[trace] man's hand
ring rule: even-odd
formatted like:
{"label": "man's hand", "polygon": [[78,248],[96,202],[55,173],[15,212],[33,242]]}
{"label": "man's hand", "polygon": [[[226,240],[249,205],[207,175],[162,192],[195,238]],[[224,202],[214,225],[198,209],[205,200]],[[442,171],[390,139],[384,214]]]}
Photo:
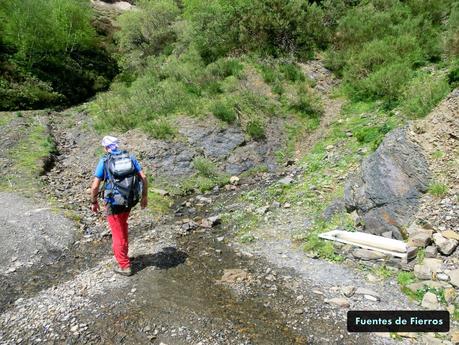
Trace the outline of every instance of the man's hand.
{"label": "man's hand", "polygon": [[99,204],[97,203],[95,203],[91,205],[91,209],[94,213],[98,213],[100,210]]}
{"label": "man's hand", "polygon": [[148,200],[147,197],[142,197],[141,200],[140,204],[142,209],[146,208],[148,204]]}

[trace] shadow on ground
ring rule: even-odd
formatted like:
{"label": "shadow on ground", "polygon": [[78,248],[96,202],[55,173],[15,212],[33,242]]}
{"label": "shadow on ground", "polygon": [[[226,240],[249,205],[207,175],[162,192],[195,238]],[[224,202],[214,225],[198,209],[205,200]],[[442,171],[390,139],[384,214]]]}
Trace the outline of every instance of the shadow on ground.
{"label": "shadow on ground", "polygon": [[172,268],[184,263],[188,256],[185,252],[178,250],[174,247],[165,247],[159,252],[153,254],[141,255],[132,258],[132,264],[133,272],[136,273],[150,266],[154,266],[160,269],[165,269]]}

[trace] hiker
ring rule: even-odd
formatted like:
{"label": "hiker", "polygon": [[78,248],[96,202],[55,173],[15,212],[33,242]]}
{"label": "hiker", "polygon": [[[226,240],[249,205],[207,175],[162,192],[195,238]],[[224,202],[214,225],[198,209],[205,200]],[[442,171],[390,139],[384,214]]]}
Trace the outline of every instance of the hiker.
{"label": "hiker", "polygon": [[112,246],[115,258],[119,265],[114,268],[115,273],[127,276],[133,275],[130,260],[128,256],[128,224],[127,222],[131,208],[137,204],[140,198],[141,208],[145,208],[148,202],[147,193],[148,188],[147,179],[140,165],[136,159],[126,151],[119,150],[119,140],[112,136],[105,136],[102,141],[102,145],[106,153],[99,161],[94,174],[94,178],[91,189],[91,208],[93,212],[97,213],[100,209],[98,201],[99,189],[101,181],[105,182],[101,191],[103,191],[105,211],[112,235]]}

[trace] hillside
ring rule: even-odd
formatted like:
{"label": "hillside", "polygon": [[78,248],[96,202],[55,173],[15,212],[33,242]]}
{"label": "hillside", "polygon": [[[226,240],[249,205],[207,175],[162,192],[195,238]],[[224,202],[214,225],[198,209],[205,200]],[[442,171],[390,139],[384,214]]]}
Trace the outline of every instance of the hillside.
{"label": "hillside", "polygon": [[[459,3],[455,1],[291,1],[206,1],[184,0],[91,1],[47,0],[41,5],[16,1],[0,4],[0,125],[0,163],[3,172],[0,184],[0,250],[2,267],[0,285],[0,343],[183,344],[459,344],[459,176],[456,170],[459,162]],[[97,160],[104,153],[99,141],[106,134],[118,136],[123,147],[136,155],[149,179],[148,209],[133,208],[129,223],[133,277],[114,275],[110,232],[104,215],[90,211],[89,190]],[[451,317],[450,333],[349,333],[346,329],[347,310],[392,310],[449,310]],[[399,240],[417,249],[416,257],[407,261],[373,251],[321,239],[319,234],[336,229],[352,232],[359,231]],[[36,22],[44,23],[39,30],[30,30]]]}

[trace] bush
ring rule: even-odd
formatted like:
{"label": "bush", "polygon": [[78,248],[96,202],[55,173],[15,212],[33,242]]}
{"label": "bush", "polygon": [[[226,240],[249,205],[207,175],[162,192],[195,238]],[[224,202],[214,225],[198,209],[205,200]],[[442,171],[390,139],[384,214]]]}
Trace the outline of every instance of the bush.
{"label": "bush", "polygon": [[200,175],[207,178],[214,178],[218,176],[219,174],[217,168],[213,162],[206,158],[202,157],[196,157],[193,161],[193,166]]}
{"label": "bush", "polygon": [[441,76],[435,76],[423,73],[411,81],[408,85],[403,94],[402,109],[405,113],[411,117],[422,117],[428,114],[449,92],[450,88],[445,78]]}
{"label": "bush", "polygon": [[135,11],[127,11],[118,18],[118,24],[121,29],[116,35],[121,55],[120,62],[123,67],[133,72],[137,72],[145,66],[149,56],[158,55],[170,46],[176,39],[176,34],[174,30],[174,26],[175,20],[180,13],[179,9],[173,0],[164,0],[152,1],[142,0],[137,3],[139,10]]}
{"label": "bush", "polygon": [[445,44],[445,50],[450,56],[455,57],[459,57],[459,3],[456,2],[452,7],[450,16],[448,21],[446,37]]}
{"label": "bush", "polygon": [[176,134],[176,130],[169,121],[163,118],[159,118],[148,122],[143,127],[146,133],[150,134],[153,138],[160,139],[172,139]]}
{"label": "bush", "polygon": [[446,184],[439,182],[434,182],[432,183],[431,183],[428,189],[428,192],[432,195],[436,197],[445,197],[448,191],[448,187]]}
{"label": "bush", "polygon": [[95,32],[91,25],[91,10],[89,5],[81,1],[63,0],[46,0],[38,2],[33,0],[12,0],[0,2],[0,18],[2,22],[2,39],[5,44],[15,47],[17,58],[24,62],[29,68],[46,57],[59,53],[68,54],[79,49],[87,49],[93,47],[95,40]]}
{"label": "bush", "polygon": [[[384,1],[376,0],[362,1],[356,6],[349,9],[346,13],[338,22],[334,45],[327,53],[327,65],[338,73],[343,75],[347,90],[354,99],[361,100],[384,99],[389,108],[395,106],[399,101],[404,87],[414,75],[413,70],[429,62],[440,58],[441,51],[439,33],[443,22],[438,18],[443,18],[448,13],[448,6],[432,5],[432,8],[419,0],[412,0],[405,2],[397,0]],[[445,0],[445,4],[451,1]]]}
{"label": "bush", "polygon": [[234,106],[227,101],[225,102],[219,100],[212,104],[211,111],[216,117],[225,122],[230,123],[234,122],[236,119],[236,114],[234,108]]}
{"label": "bush", "polygon": [[448,78],[448,82],[451,87],[454,88],[458,86],[459,86],[459,60],[458,60],[450,67],[447,78]]}
{"label": "bush", "polygon": [[303,92],[299,92],[297,99],[292,102],[291,108],[299,113],[303,117],[312,119],[321,117],[323,113],[323,108],[319,98],[313,94],[310,90],[306,90]]}
{"label": "bush", "polygon": [[253,120],[249,122],[248,123],[246,127],[246,133],[252,137],[253,139],[258,140],[265,138],[265,131],[262,123],[258,120]]}

